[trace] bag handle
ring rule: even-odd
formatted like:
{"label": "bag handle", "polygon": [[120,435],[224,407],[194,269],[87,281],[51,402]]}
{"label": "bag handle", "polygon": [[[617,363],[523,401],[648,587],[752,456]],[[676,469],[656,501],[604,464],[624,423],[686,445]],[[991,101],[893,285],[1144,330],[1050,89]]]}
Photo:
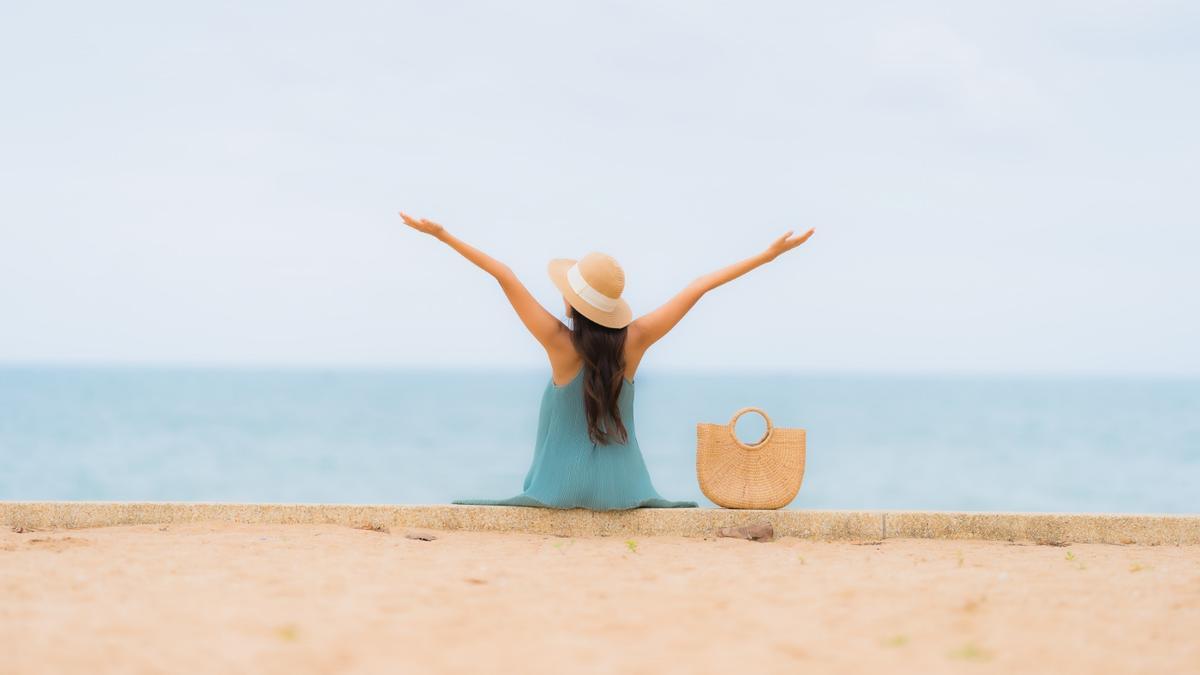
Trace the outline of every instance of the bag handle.
{"label": "bag handle", "polygon": [[[729,432],[734,441],[741,447],[748,450],[754,450],[762,447],[771,438],[774,428],[772,422],[768,415],[761,409],[757,407],[744,407],[736,412],[728,424]],[[766,430],[762,438],[757,442],[749,445],[741,441],[736,434],[736,424],[740,417],[749,412],[753,412],[762,416],[766,423]]]}

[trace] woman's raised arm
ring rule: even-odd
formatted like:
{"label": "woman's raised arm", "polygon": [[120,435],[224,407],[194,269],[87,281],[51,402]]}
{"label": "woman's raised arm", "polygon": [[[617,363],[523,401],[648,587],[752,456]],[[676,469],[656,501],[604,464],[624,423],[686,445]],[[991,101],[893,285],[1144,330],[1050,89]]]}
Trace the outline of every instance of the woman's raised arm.
{"label": "woman's raised arm", "polygon": [[791,230],[777,239],[763,252],[698,278],[660,307],[640,317],[630,324],[629,338],[640,353],[667,334],[697,302],[708,291],[735,279],[793,249],[804,243],[814,233],[813,228],[801,235],[794,238]]}
{"label": "woman's raised arm", "polygon": [[529,331],[553,357],[555,351],[561,351],[564,341],[569,341],[568,329],[537,301],[508,266],[447,232],[443,226],[427,219],[416,219],[400,211],[401,217],[407,225],[419,231],[432,236],[443,242],[496,279],[519,317]]}

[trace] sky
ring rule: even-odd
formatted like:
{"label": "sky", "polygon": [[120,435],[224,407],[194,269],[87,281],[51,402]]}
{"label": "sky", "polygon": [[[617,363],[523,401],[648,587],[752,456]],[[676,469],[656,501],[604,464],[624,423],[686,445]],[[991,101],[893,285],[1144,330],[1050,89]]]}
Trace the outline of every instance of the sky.
{"label": "sky", "polygon": [[405,228],[396,211],[429,218],[508,264],[555,315],[563,306],[545,272],[547,260],[601,250],[622,262],[634,315],[650,311],[699,275],[759,252],[786,229],[817,228],[807,245],[709,294],[642,362],[650,367],[956,373],[1200,374],[1200,4],[1181,2],[833,3],[828,2],[400,2],[8,3],[0,12],[0,363],[357,367],[545,367],[545,354],[525,331],[494,281],[437,241]]}

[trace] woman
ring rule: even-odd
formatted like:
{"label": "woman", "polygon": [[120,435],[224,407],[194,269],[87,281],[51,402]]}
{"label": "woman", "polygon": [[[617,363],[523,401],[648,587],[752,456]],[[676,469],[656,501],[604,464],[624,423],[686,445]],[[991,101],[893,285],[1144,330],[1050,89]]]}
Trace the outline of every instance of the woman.
{"label": "woman", "polygon": [[632,405],[635,373],[648,348],[668,333],[705,293],[768,262],[807,241],[813,229],[796,238],[790,230],[761,253],[697,279],[661,307],[633,321],[629,305],[620,297],[624,287],[624,273],[613,257],[593,252],[578,260],[556,259],[549,262],[548,273],[563,296],[570,329],[542,307],[507,266],[455,237],[435,222],[399,213],[407,225],[442,241],[495,278],[522,322],[547,352],[552,372],[542,397],[533,462],[525,477],[522,494],[506,499],[457,499],[451,503],[615,510],[643,507],[698,507],[695,501],[667,501],[654,489],[636,439]]}

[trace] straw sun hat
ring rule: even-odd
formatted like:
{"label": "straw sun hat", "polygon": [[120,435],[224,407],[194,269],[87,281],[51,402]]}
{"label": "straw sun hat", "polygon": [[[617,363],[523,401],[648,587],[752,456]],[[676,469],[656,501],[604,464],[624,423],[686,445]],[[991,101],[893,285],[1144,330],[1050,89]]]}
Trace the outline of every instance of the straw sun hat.
{"label": "straw sun hat", "polygon": [[592,321],[610,328],[623,328],[631,322],[632,312],[627,302],[620,297],[624,287],[625,279],[623,270],[614,258],[603,253],[591,252],[579,259],[552,259],[548,265],[548,274],[553,282],[574,309]]}

